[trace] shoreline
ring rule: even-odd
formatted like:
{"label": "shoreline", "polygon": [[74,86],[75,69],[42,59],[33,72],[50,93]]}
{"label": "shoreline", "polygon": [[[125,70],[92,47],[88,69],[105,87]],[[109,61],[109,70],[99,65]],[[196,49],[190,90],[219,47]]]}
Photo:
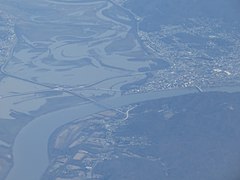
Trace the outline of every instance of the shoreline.
{"label": "shoreline", "polygon": [[[13,177],[29,178],[38,179],[43,174],[47,167],[49,162],[48,153],[49,138],[58,128],[71,122],[76,119],[84,118],[92,114],[98,113],[107,110],[92,103],[86,105],[69,108],[65,108],[65,109],[46,114],[35,119],[22,129],[16,138],[13,148],[13,154],[15,161],[13,167],[7,177],[7,180],[14,179]],[[146,94],[137,94],[122,96],[115,97],[100,101],[101,103],[106,104],[111,104],[113,108],[121,107],[125,105],[156,99],[166,98],[196,93],[199,93],[196,88],[186,88],[182,89],[166,90],[162,91],[145,93]],[[229,93],[240,92],[240,87],[222,87],[220,88],[212,88],[202,93],[213,92],[224,92]],[[30,177],[28,169],[31,165],[31,161],[40,162],[36,166],[32,172]],[[67,114],[69,118],[63,118]],[[27,163],[23,167],[23,162]],[[48,121],[48,119],[53,119],[52,121]],[[31,139],[32,136],[35,139]],[[40,155],[42,152],[42,156]]]}

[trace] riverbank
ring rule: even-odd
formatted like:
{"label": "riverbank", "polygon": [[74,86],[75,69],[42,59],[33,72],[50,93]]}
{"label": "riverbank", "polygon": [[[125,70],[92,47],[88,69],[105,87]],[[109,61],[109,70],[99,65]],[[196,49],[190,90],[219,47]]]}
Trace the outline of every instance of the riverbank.
{"label": "riverbank", "polygon": [[[24,128],[22,130],[16,138],[15,143],[13,148],[14,162],[14,166],[6,180],[10,180],[18,178],[23,179],[39,179],[48,165],[48,140],[52,133],[59,127],[76,119],[81,118],[105,110],[105,109],[97,105],[93,104],[87,104],[76,107],[70,108],[66,108],[62,110],[53,112],[39,117],[30,123]],[[111,107],[117,108],[126,105],[143,101],[156,99],[177,96],[194,93],[199,93],[196,88],[188,88],[184,89],[180,89],[166,90],[162,91],[143,94],[137,94],[122,96],[114,97],[100,102],[106,105],[111,105]],[[224,87],[220,88],[207,89],[209,90],[204,92],[212,92],[216,91],[223,92],[240,92],[240,87]],[[39,162],[35,164],[33,169],[32,165],[35,162]],[[33,170],[29,171],[29,168]]]}

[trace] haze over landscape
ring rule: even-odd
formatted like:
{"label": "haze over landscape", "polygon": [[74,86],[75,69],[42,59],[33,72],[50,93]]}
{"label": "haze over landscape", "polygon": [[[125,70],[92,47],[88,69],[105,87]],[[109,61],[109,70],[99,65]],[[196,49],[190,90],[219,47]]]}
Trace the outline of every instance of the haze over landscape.
{"label": "haze over landscape", "polygon": [[85,180],[89,179],[110,180],[160,180],[238,180],[240,176],[240,102],[240,2],[236,0],[109,0],[0,0],[0,180]]}

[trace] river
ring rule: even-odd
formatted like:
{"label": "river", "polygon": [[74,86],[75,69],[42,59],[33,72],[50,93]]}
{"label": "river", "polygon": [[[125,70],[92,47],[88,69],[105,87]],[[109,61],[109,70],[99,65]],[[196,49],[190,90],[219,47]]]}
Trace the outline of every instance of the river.
{"label": "river", "polygon": [[[14,162],[14,166],[8,175],[7,180],[23,179],[27,180],[40,179],[44,171],[47,167],[49,162],[48,159],[48,151],[47,153],[48,140],[51,134],[59,127],[75,119],[84,117],[104,110],[103,108],[97,105],[92,103],[88,103],[77,107],[68,108],[40,116],[23,128],[19,134],[16,138],[15,143],[13,148]],[[124,96],[119,96],[108,99],[100,102],[114,107],[120,107],[126,105],[143,101],[170,97],[183,95],[193,93],[199,93],[196,88],[186,88],[184,89],[163,90],[158,92],[152,92],[141,94],[136,94]],[[207,91],[230,92],[240,92],[240,87],[222,87],[220,88],[208,88]]]}
{"label": "river", "polygon": [[[18,40],[13,53],[13,58],[5,63],[1,70],[3,74],[7,77],[53,90],[57,87],[62,87],[79,88],[79,91],[75,91],[73,95],[80,93],[84,93],[84,97],[91,97],[99,92],[95,90],[90,92],[86,90],[82,92],[80,87],[84,86],[109,89],[113,88],[119,90],[121,86],[142,79],[145,75],[141,75],[138,70],[143,67],[148,67],[152,62],[151,58],[147,58],[147,53],[136,35],[137,28],[136,21],[131,13],[125,9],[119,9],[115,4],[110,1],[82,1],[74,0],[70,1],[64,0],[59,1],[55,0],[35,0],[37,1],[24,0],[20,3],[14,0],[6,3],[9,3],[11,13],[18,17],[18,22],[15,27]],[[48,140],[52,133],[59,127],[78,118],[82,118],[91,114],[106,110],[106,107],[116,108],[133,103],[149,100],[183,95],[193,93],[200,93],[196,88],[184,88],[180,89],[164,90],[156,92],[152,92],[122,96],[118,93],[96,103],[90,102],[69,108],[63,109],[40,115],[24,127],[19,133],[15,139],[13,150],[14,164],[6,179],[9,180],[39,180],[47,167],[49,163],[48,156]],[[204,91],[238,92],[240,88],[225,87],[221,88],[209,88]],[[108,14],[114,6],[116,12],[116,17],[112,17]],[[133,61],[129,61],[129,58],[136,56],[146,60]],[[67,93],[71,92],[63,89],[63,92]],[[100,107],[99,103],[105,105]]]}

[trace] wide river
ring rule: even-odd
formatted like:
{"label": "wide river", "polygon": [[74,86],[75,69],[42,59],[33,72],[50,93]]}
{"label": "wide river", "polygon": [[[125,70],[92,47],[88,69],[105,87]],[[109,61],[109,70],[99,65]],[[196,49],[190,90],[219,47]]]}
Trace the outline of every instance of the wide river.
{"label": "wide river", "polygon": [[[147,74],[138,72],[140,68],[150,67],[154,60],[153,55],[148,53],[139,40],[137,34],[137,21],[133,14],[129,11],[117,5],[111,1],[103,0],[28,0],[13,0],[1,2],[1,5],[8,9],[9,13],[13,14],[16,18],[16,24],[15,29],[17,38],[17,42],[13,51],[12,56],[1,68],[1,73],[5,76],[4,82],[15,90],[21,95],[29,91],[45,90],[54,91],[64,89],[63,92],[74,96],[87,99],[99,96],[106,97],[106,92],[97,90],[104,89],[113,89],[119,92],[122,86],[145,78]],[[77,105],[73,104],[66,108],[45,113],[38,115],[20,131],[15,140],[13,147],[13,152],[14,164],[6,179],[9,180],[39,180],[49,164],[48,155],[48,140],[52,133],[59,127],[76,119],[106,110],[106,107],[116,108],[133,103],[149,100],[183,95],[193,93],[199,93],[196,87],[170,90],[122,96],[118,93],[112,93],[109,97],[98,101],[105,106],[101,106],[91,101]],[[43,104],[38,104],[37,97],[33,98],[28,106],[21,106],[20,102],[25,101],[24,97],[19,96],[21,100],[11,103],[15,109],[18,104],[21,112],[28,114],[35,112],[41,108]],[[203,89],[207,91],[240,92],[240,87],[224,87],[220,88],[215,88]],[[85,89],[81,87],[94,88],[92,89]],[[6,92],[11,91],[8,88]]]}
{"label": "wide river", "polygon": [[[48,144],[48,140],[50,136],[54,131],[58,127],[67,123],[75,119],[84,117],[97,112],[104,110],[103,108],[97,105],[92,103],[88,103],[77,107],[69,108],[62,110],[43,115],[39,117],[29,124],[24,128],[22,130],[16,138],[13,150],[14,160],[14,166],[10,172],[9,177],[8,175],[7,180],[23,179],[27,180],[40,179],[44,171],[47,167],[49,162],[48,159],[48,153],[47,149]],[[126,105],[143,101],[156,99],[177,96],[194,93],[199,93],[196,88],[187,88],[183,89],[176,89],[156,92],[152,92],[141,94],[137,94],[122,96],[113,97],[106,100],[100,102],[116,108]],[[240,92],[240,87],[223,87],[221,88],[209,88],[204,90],[209,91],[227,92]]]}

